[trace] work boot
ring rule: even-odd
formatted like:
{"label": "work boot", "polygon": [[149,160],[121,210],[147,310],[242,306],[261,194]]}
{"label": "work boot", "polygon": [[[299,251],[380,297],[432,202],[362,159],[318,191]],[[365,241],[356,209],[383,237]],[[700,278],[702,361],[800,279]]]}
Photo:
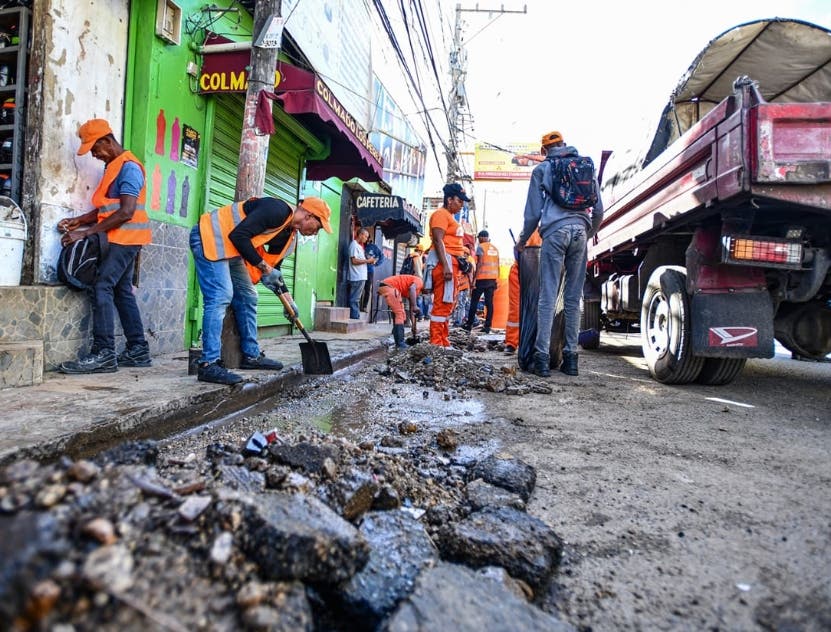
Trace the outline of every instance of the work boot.
{"label": "work boot", "polygon": [[278,371],[283,368],[283,364],[279,361],[270,359],[265,357],[264,352],[261,352],[259,356],[255,357],[244,357],[241,362],[239,368],[245,370],[269,370]]}
{"label": "work boot", "polygon": [[198,381],[208,382],[225,385],[234,385],[244,381],[243,377],[235,373],[229,371],[220,364],[218,360],[210,363],[199,363],[197,377]]}
{"label": "work boot", "polygon": [[550,377],[550,356],[546,354],[535,352],[534,357],[533,373],[544,378]]}
{"label": "work boot", "polygon": [[408,349],[405,339],[404,325],[402,324],[400,325],[393,325],[393,338],[397,349]]}
{"label": "work boot", "polygon": [[514,354],[516,352],[516,348],[514,346],[510,345],[506,345],[504,350],[505,354],[510,355]]}
{"label": "work boot", "polygon": [[563,373],[570,376],[578,376],[578,354],[570,352],[563,352],[563,359],[560,370]]}
{"label": "work boot", "polygon": [[149,350],[149,345],[145,343],[143,344],[136,344],[125,349],[117,358],[118,365],[124,367],[150,367],[152,363]]}
{"label": "work boot", "polygon": [[70,361],[64,362],[59,366],[59,371],[66,374],[80,374],[109,373],[116,372],[118,368],[117,357],[113,349],[102,349],[104,350],[94,351],[76,361]]}

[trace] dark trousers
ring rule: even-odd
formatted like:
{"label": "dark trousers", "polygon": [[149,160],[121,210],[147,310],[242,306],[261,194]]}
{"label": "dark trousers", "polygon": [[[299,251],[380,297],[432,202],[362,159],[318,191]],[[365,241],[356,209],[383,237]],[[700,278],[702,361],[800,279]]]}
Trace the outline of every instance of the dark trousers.
{"label": "dark trousers", "polygon": [[492,323],[493,315],[493,301],[494,295],[497,285],[496,279],[478,280],[474,288],[471,293],[471,301],[467,320],[468,326],[472,326],[476,316],[476,312],[479,300],[484,294],[484,302],[486,311],[485,322],[485,327],[490,328]]}
{"label": "dark trousers", "polygon": [[135,261],[142,246],[127,246],[111,243],[108,252],[99,269],[99,275],[91,292],[93,305],[93,352],[107,349],[115,351],[114,328],[114,309],[117,310],[128,348],[138,344],[146,344],[141,317],[133,291],[132,283]]}

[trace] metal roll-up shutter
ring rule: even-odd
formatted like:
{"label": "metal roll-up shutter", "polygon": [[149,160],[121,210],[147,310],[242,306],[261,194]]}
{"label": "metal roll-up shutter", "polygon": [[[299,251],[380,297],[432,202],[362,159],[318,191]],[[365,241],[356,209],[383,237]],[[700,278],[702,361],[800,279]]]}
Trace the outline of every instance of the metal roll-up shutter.
{"label": "metal roll-up shutter", "polygon": [[[235,195],[244,105],[243,95],[221,95],[216,98],[210,172],[208,187],[208,203],[210,208],[217,208],[233,201]],[[264,195],[278,198],[292,204],[297,202],[303,162],[306,146],[284,126],[277,126],[277,132],[271,137],[264,186]],[[275,294],[258,284],[258,327],[290,324],[283,314],[282,305]],[[280,264],[288,289],[294,292],[294,275],[295,257],[293,252]]]}

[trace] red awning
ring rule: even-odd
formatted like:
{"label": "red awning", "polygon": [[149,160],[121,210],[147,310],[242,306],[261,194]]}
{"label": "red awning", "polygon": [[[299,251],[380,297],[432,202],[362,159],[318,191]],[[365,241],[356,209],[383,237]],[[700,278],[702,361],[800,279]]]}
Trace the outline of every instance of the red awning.
{"label": "red awning", "polygon": [[[383,180],[382,160],[378,150],[370,143],[368,134],[340,103],[320,77],[313,73],[282,62],[277,62],[280,81],[275,90],[287,113],[294,115],[313,130],[326,131],[331,139],[331,154],[327,159],[319,161],[307,161],[307,177],[311,180],[320,180],[334,176],[346,180],[356,176],[368,182]],[[325,123],[325,129],[320,130],[320,122]]]}
{"label": "red awning", "polygon": [[[283,62],[278,62],[274,90],[286,113],[292,115],[315,134],[330,139],[330,155],[324,160],[307,160],[307,178],[311,180],[324,180],[330,177],[337,177],[346,180],[356,177],[368,182],[383,181],[382,160],[377,149],[370,143],[368,133],[341,104],[320,77],[314,73]],[[245,92],[247,85],[247,66],[250,62],[250,51],[232,51],[205,54],[200,80],[200,93],[222,92]]]}

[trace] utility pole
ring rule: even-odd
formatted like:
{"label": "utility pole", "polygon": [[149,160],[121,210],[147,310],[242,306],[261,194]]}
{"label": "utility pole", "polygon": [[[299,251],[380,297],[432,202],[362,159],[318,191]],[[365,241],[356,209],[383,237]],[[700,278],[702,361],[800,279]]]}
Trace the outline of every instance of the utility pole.
{"label": "utility pole", "polygon": [[[264,188],[265,174],[270,136],[258,133],[254,122],[260,91],[265,90],[273,90],[276,65],[279,48],[256,46],[257,36],[272,23],[272,19],[281,15],[282,0],[257,0],[255,4],[253,34],[255,41],[252,46],[241,138],[236,187],[236,200],[244,200],[253,196],[261,196]],[[269,113],[271,113],[271,101],[267,100]]]}
{"label": "utility pole", "polygon": [[456,5],[456,15],[452,48],[450,52],[450,62],[451,84],[449,99],[449,141],[446,153],[447,161],[447,182],[453,182],[462,179],[464,175],[459,157],[460,143],[464,135],[464,118],[467,105],[466,91],[464,85],[467,69],[467,51],[463,48],[462,37],[462,12],[492,14],[527,13],[527,5],[524,5],[522,10],[505,10],[502,4],[499,9],[480,9],[478,3],[474,9],[463,9],[460,3]]}
{"label": "utility pole", "polygon": [[[273,90],[276,65],[279,48],[274,41],[264,42],[265,34],[262,30],[269,28],[280,15],[282,0],[257,0],[255,4],[251,54],[242,126],[235,196],[235,201],[242,201],[252,197],[259,197],[263,195],[270,135],[258,133],[254,120],[261,90]],[[242,358],[241,342],[233,310],[229,307],[225,314],[221,336],[223,364],[230,369],[239,368]],[[269,98],[268,107],[270,117],[272,106]]]}

